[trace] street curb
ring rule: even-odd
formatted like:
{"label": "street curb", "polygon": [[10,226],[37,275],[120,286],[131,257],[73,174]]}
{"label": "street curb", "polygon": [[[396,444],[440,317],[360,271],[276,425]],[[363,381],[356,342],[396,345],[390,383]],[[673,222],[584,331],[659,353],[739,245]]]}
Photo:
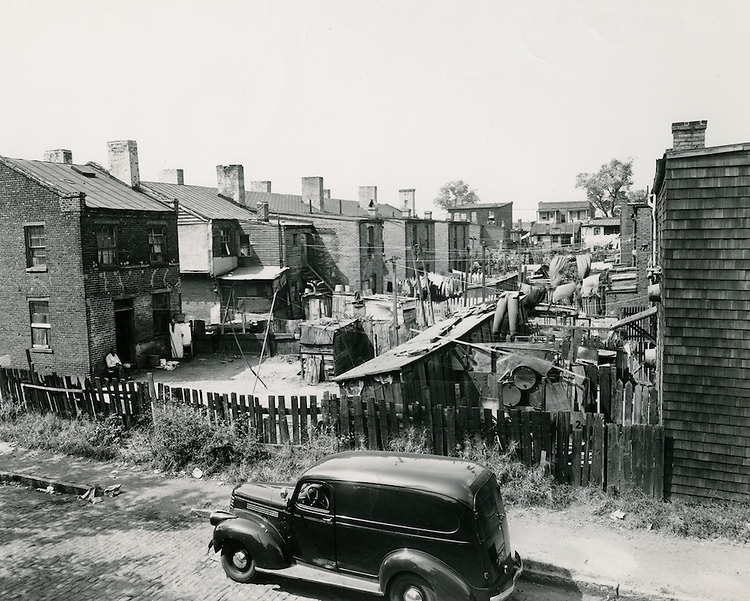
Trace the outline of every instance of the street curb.
{"label": "street curb", "polygon": [[42,489],[47,489],[51,486],[54,492],[64,494],[74,494],[81,496],[96,487],[79,483],[60,481],[50,478],[29,474],[13,472],[0,472],[0,483],[19,483],[33,488]]}
{"label": "street curb", "polygon": [[520,579],[531,582],[594,595],[604,595],[606,599],[624,599],[630,601],[698,601],[691,598],[623,588],[618,583],[606,584],[591,578],[577,576],[566,569],[547,563],[524,558],[524,571]]}

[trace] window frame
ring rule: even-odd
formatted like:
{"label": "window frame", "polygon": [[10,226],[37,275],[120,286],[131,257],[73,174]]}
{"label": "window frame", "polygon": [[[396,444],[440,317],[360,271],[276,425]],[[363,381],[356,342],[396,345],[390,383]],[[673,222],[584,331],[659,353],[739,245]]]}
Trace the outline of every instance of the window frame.
{"label": "window frame", "polygon": [[[151,264],[163,264],[168,261],[167,252],[167,245],[166,228],[162,225],[152,225],[148,235],[149,249],[149,259]],[[154,249],[159,246],[161,250],[157,253]],[[157,241],[157,237],[161,237],[161,242]]]}
{"label": "window frame", "polygon": [[[118,265],[119,254],[118,247],[118,230],[116,224],[97,224],[95,230],[97,257],[97,265],[107,267],[113,267]],[[104,240],[103,234],[107,234],[106,230],[111,231],[111,240],[112,242],[110,246],[104,246],[100,243]],[[102,258],[111,253],[111,261],[106,261]]]}
{"label": "window frame", "polygon": [[[29,322],[31,338],[31,351],[40,352],[51,351],[51,331],[52,327],[50,319],[50,315],[49,298],[28,298],[29,316]],[[46,313],[34,312],[34,304],[39,305],[44,304],[46,309]],[[37,332],[43,333],[44,342],[42,345],[35,342]],[[35,315],[46,316],[46,321],[34,321]]]}
{"label": "window frame", "polygon": [[[46,226],[45,222],[24,223],[24,238],[26,257],[26,267],[27,271],[47,271],[47,245]],[[32,230],[36,230],[41,229],[44,245],[32,245],[32,241],[34,237]],[[36,249],[42,249],[41,257],[44,261],[37,263],[33,262],[40,257],[35,252]]]}
{"label": "window frame", "polygon": [[220,228],[219,231],[219,244],[220,256],[224,257],[228,257],[232,256],[232,240],[231,231],[227,228]]}

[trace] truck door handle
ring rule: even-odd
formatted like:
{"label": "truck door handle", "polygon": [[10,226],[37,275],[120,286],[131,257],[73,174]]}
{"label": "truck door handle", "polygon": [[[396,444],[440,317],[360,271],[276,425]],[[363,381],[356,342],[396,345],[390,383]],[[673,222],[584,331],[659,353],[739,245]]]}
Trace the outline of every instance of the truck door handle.
{"label": "truck door handle", "polygon": [[325,516],[321,519],[326,523],[329,524],[333,523],[333,517],[331,516]]}

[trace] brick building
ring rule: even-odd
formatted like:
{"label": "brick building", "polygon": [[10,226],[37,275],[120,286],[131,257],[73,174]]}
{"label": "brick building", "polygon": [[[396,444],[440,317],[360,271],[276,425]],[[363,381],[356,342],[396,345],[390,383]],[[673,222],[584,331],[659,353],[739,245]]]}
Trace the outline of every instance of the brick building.
{"label": "brick building", "polygon": [[160,182],[144,182],[143,188],[157,199],[177,202],[179,207],[178,228],[180,243],[180,260],[183,310],[188,320],[198,319],[213,325],[232,319],[240,312],[252,316],[272,312],[278,318],[300,318],[303,314],[300,297],[304,289],[304,274],[307,268],[307,249],[312,231],[310,224],[285,220],[270,222],[267,202],[249,200],[245,186],[243,165],[218,165],[217,170],[217,187],[185,185],[182,169],[163,170]]}
{"label": "brick building", "polygon": [[73,164],[70,150],[49,151],[43,161],[0,158],[0,206],[2,210],[0,245],[3,255],[2,276],[7,285],[0,299],[0,312],[5,316],[0,326],[0,354],[4,364],[19,368],[27,367],[29,357],[36,370],[75,376],[101,372],[108,349],[116,346],[123,362],[143,363],[148,355],[165,353],[168,347],[167,328],[171,315],[180,311],[177,218],[173,205],[158,202],[140,191],[136,144],[132,141],[109,142],[110,173],[96,164]]}
{"label": "brick building", "polygon": [[272,193],[270,182],[253,182],[247,196],[247,207],[258,207],[267,204],[271,222],[307,224],[310,229],[305,233],[307,263],[302,275],[308,281],[316,281],[332,291],[336,285],[349,286],[352,291],[383,292],[387,273],[384,258],[384,217],[400,215],[400,211],[389,205],[379,204],[377,200],[377,188],[373,186],[360,186],[358,201],[332,198],[329,190],[325,189],[322,176],[302,177],[302,195]]}

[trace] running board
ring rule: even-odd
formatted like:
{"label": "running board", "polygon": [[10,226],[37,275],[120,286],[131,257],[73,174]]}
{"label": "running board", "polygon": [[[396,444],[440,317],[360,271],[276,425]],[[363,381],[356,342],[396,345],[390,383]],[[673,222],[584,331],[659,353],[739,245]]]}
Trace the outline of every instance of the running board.
{"label": "running board", "polygon": [[273,575],[277,575],[288,578],[315,582],[364,592],[380,596],[384,594],[381,590],[377,580],[333,571],[305,564],[295,563],[289,567],[278,569],[265,569],[257,567],[257,572]]}

